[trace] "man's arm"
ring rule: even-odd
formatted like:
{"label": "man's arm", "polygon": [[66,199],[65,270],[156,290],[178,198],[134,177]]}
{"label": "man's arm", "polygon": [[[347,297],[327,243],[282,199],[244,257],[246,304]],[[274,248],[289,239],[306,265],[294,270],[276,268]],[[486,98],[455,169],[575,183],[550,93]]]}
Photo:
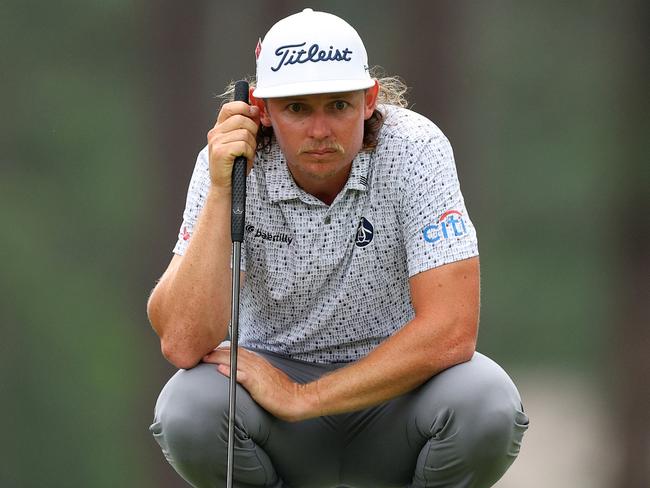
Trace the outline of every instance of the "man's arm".
{"label": "man's arm", "polygon": [[[286,420],[295,421],[319,416],[350,412],[375,405],[414,389],[436,374],[452,366],[469,360],[474,352],[477,338],[479,311],[479,261],[477,257],[445,265],[420,273],[410,279],[411,296],[416,317],[362,359],[306,385],[299,385],[259,356],[249,351],[240,350],[237,379],[249,392],[256,401],[271,413]],[[220,348],[205,357],[204,361],[218,363],[221,373],[229,374],[229,357],[227,348]]]}
{"label": "man's arm", "polygon": [[212,189],[207,198],[188,247],[184,255],[174,255],[167,269],[152,292],[147,305],[147,312],[152,326],[160,338],[163,355],[178,368],[191,368],[200,360],[201,356],[221,342],[226,335],[230,312],[231,271],[230,266],[230,194],[222,195]]}
{"label": "man's arm", "polygon": [[259,110],[242,102],[231,102],[222,107],[215,125],[208,133],[210,188],[185,254],[173,257],[167,269],[151,294],[147,307],[147,312],[152,326],[160,337],[162,353],[171,363],[180,368],[189,368],[195,366],[207,352],[211,350],[225,338],[230,317],[231,281],[231,239],[230,232],[231,180],[232,167],[235,157],[242,155],[248,158],[249,170],[255,156],[256,136],[259,120]]}

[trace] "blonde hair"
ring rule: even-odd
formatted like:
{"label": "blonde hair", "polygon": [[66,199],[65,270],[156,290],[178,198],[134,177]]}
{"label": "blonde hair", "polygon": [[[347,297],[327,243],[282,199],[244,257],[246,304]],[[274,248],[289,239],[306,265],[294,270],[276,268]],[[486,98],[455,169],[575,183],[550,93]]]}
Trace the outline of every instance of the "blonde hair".
{"label": "blonde hair", "polygon": [[[370,69],[371,77],[376,78],[379,85],[378,98],[377,102],[379,106],[384,105],[390,105],[404,108],[408,106],[408,101],[406,95],[408,88],[401,78],[394,76],[389,76],[385,75],[381,67],[374,67]],[[384,121],[384,116],[378,106],[375,110],[369,119],[364,122],[364,127],[363,150],[370,150],[376,147],[378,142],[379,133]],[[273,137],[273,128],[260,125],[257,136],[257,150],[269,150],[271,146]],[[234,100],[234,88],[235,82],[231,81],[222,93],[216,96],[222,100],[222,105]],[[256,81],[253,75],[245,78],[251,87],[255,87]]]}

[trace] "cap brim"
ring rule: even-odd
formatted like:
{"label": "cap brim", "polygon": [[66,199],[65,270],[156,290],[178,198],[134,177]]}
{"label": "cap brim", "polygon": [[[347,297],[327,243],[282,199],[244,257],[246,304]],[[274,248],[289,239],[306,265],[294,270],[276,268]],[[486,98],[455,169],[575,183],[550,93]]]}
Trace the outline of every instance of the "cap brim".
{"label": "cap brim", "polygon": [[257,98],[274,98],[294,96],[344,92],[354,91],[366,89],[372,87],[375,83],[374,79],[369,78],[361,80],[332,80],[313,82],[306,82],[291,84],[284,84],[280,86],[262,88],[256,87],[252,95]]}

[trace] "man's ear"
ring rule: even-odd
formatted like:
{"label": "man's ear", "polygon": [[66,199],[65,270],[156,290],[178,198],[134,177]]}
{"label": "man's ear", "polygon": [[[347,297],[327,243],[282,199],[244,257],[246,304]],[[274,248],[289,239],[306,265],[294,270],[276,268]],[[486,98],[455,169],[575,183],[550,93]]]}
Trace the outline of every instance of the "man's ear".
{"label": "man's ear", "polygon": [[253,96],[253,88],[249,88],[249,98],[250,104],[258,107],[260,112],[260,123],[266,127],[271,127],[271,121],[268,112],[267,108],[267,104],[265,103],[264,99],[257,98]]}
{"label": "man's ear", "polygon": [[378,80],[375,79],[375,84],[371,87],[365,90],[364,120],[366,120],[370,118],[376,109],[378,96],[379,88]]}

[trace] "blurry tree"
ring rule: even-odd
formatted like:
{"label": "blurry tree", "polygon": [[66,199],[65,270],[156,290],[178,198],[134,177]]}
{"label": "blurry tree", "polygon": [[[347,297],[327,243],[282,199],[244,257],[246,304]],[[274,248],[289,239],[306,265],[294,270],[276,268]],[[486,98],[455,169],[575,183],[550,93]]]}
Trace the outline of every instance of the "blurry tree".
{"label": "blurry tree", "polygon": [[[166,0],[158,2],[140,2],[138,13],[143,61],[142,78],[145,88],[142,98],[146,112],[150,117],[147,124],[150,129],[147,140],[142,141],[151,149],[149,166],[154,184],[152,188],[150,231],[142,241],[144,247],[141,251],[148,261],[148,266],[142,266],[137,270],[141,292],[139,298],[143,311],[147,297],[147,291],[153,287],[157,278],[161,275],[172,256],[171,252],[182,214],[182,205],[193,166],[193,157],[204,145],[206,128],[197,114],[205,104],[203,86],[205,37],[207,24],[206,15],[210,3],[204,0],[191,3],[191,8],[184,2]],[[171,487],[183,485],[152,439],[147,447],[155,467],[151,471],[155,479],[149,486]],[[158,352],[151,356],[157,366],[159,382],[153,382],[149,390],[150,396],[141,398],[151,412],[163,382],[175,372]],[[148,345],[151,351],[159,352],[157,339],[153,333]]]}
{"label": "blurry tree", "polygon": [[[162,225],[152,226],[158,232],[152,241],[162,244],[151,250],[150,256],[156,263],[169,261],[176,233],[180,224],[179,200],[184,199],[193,166],[193,158],[205,143],[206,126],[197,115],[205,104],[203,85],[205,39],[206,13],[210,2],[202,1],[193,2],[190,9],[187,4],[171,0],[158,2],[143,2],[140,7],[145,89],[142,96],[150,117],[149,124],[151,130],[146,141],[152,152],[152,170],[155,174],[156,190],[152,218],[163,221]],[[165,270],[160,268],[159,275]]]}
{"label": "blurry tree", "polygon": [[628,4],[621,33],[621,57],[626,66],[620,77],[619,105],[613,115],[622,144],[617,158],[621,166],[613,176],[617,186],[612,213],[613,227],[616,231],[614,241],[620,272],[611,278],[616,287],[617,306],[612,318],[611,340],[615,347],[616,396],[619,400],[617,424],[621,437],[621,461],[616,482],[617,488],[645,488],[650,486],[650,173],[648,165],[650,123],[648,99],[648,89],[650,85],[649,64],[647,57],[650,11],[647,2],[635,1]]}
{"label": "blurry tree", "polygon": [[142,357],[142,307],[133,307],[135,293],[131,275],[140,259],[133,251],[145,208],[146,194],[142,147],[138,138],[142,120],[136,101],[137,51],[133,49],[134,29],[127,1],[93,3],[69,0],[49,4],[28,0],[20,2],[3,2],[0,17],[1,102],[0,217],[3,226],[0,295],[3,332],[0,357],[3,439],[0,448],[0,487],[90,486],[94,487],[147,486],[147,457],[140,447],[147,428],[138,418],[139,394],[150,371]]}

